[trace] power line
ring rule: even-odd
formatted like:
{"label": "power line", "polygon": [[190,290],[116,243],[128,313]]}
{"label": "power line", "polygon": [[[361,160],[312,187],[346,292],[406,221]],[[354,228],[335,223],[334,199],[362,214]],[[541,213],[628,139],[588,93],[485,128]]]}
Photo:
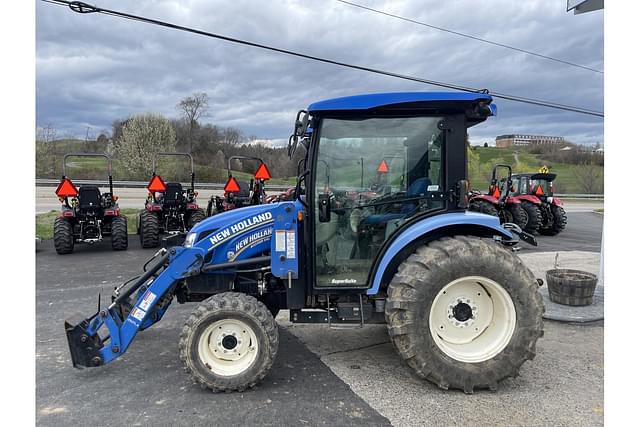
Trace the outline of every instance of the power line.
{"label": "power line", "polygon": [[408,22],[455,35],[475,40],[484,43],[504,48],[534,56],[548,60],[579,68],[597,73],[604,74],[604,72],[600,70],[575,63],[546,55],[509,45],[493,41],[476,36],[471,35],[415,20],[373,8],[344,0],[335,0],[341,3],[354,7]]}
{"label": "power line", "polygon": [[98,13],[131,20],[165,27],[235,43],[249,46],[311,60],[387,76],[431,85],[456,90],[470,92],[483,92],[502,99],[568,111],[600,117],[604,117],[604,113],[599,111],[531,98],[489,91],[485,89],[478,89],[455,84],[411,76],[364,66],[356,65],[288,50],[200,30],[150,18],[130,14],[123,12],[102,8],[77,1],[55,0],[40,0],[45,2],[68,7],[73,11],[84,14],[91,13]]}

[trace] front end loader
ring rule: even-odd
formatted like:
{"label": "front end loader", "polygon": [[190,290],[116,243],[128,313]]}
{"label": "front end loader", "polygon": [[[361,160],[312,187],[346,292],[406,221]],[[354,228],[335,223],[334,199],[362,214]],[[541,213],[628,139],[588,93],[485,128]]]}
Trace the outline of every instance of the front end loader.
{"label": "front end loader", "polygon": [[[517,226],[501,225],[498,218],[467,210],[469,188],[466,173],[466,130],[496,113],[491,96],[483,93],[431,92],[408,92],[359,95],[316,102],[298,113],[288,148],[292,157],[298,148],[306,151],[292,200],[256,205],[226,211],[201,221],[190,230],[182,245],[159,250],[140,275],[115,289],[111,302],[91,317],[66,321],[65,328],[74,367],[94,367],[109,364],[126,352],[138,333],[160,321],[173,302],[198,304],[183,326],[178,345],[179,356],[195,384],[216,391],[242,391],[257,385],[269,371],[278,352],[279,338],[275,315],[286,308],[292,323],[321,323],[333,328],[357,328],[370,323],[386,324],[394,348],[416,375],[444,389],[453,388],[469,393],[480,388],[496,389],[500,380],[517,375],[522,364],[535,356],[535,345],[542,332],[542,300],[535,277],[507,246],[518,244],[522,232]],[[375,182],[380,159],[395,155],[407,160],[400,179],[387,179],[384,194],[373,194],[362,182]],[[355,193],[347,204],[341,195]],[[343,162],[350,157],[362,158],[360,162]],[[134,351],[147,352],[142,344]]]}

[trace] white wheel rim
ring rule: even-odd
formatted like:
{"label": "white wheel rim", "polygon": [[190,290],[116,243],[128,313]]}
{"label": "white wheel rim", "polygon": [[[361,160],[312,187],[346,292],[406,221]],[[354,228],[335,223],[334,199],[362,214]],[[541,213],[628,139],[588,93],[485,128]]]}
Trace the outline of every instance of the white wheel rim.
{"label": "white wheel rim", "polygon": [[215,322],[207,327],[198,342],[198,353],[203,364],[215,374],[221,376],[232,376],[240,374],[250,368],[257,358],[259,346],[257,337],[251,326],[241,320],[233,319],[223,319]]}
{"label": "white wheel rim", "polygon": [[453,281],[442,288],[434,299],[429,316],[430,333],[438,348],[448,356],[460,362],[477,363],[491,359],[501,352],[510,341],[515,330],[516,320],[516,311],[511,297],[503,287],[494,281],[482,276],[467,276]]}

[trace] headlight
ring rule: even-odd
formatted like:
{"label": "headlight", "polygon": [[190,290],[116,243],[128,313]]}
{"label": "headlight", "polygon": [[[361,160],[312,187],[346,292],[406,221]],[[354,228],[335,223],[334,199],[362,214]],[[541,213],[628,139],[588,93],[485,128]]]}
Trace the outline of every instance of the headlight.
{"label": "headlight", "polygon": [[548,203],[552,203],[553,199],[553,197],[547,197],[547,201]]}
{"label": "headlight", "polygon": [[196,236],[197,234],[194,232],[192,232],[187,235],[183,244],[184,247],[192,247],[195,242]]}

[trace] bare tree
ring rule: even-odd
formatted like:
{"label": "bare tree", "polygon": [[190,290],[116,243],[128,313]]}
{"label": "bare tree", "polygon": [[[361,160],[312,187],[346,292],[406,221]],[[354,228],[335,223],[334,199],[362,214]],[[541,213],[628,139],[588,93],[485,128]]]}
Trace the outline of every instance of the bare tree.
{"label": "bare tree", "polygon": [[593,163],[588,163],[584,163],[573,167],[573,173],[580,188],[585,194],[596,194],[603,191],[603,180],[601,167]]}
{"label": "bare tree", "polygon": [[208,95],[205,93],[194,93],[194,94],[183,99],[178,103],[176,107],[181,113],[188,127],[188,132],[189,152],[192,152],[193,148],[193,130],[198,124],[198,120],[208,111]]}

